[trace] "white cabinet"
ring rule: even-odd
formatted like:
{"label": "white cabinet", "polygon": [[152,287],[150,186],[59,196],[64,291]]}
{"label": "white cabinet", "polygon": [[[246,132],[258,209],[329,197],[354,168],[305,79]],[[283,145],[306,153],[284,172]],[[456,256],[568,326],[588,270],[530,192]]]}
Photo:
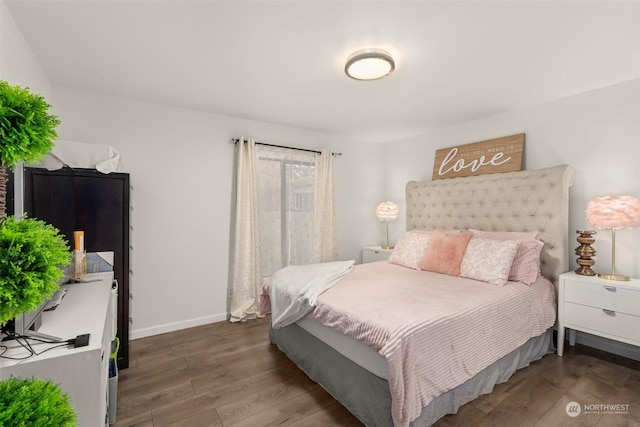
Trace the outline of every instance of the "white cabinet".
{"label": "white cabinet", "polygon": [[[56,310],[43,313],[42,322],[39,332],[67,340],[86,333],[90,334],[89,344],[84,347],[76,348],[66,345],[20,361],[4,359],[0,359],[0,378],[7,378],[11,376],[34,377],[49,379],[60,385],[69,398],[78,415],[78,427],[104,426],[107,422],[108,396],[108,368],[112,342],[116,334],[114,320],[116,316],[114,303],[117,290],[112,288],[113,272],[86,275],[86,280],[92,282],[63,285],[69,290]],[[25,350],[14,342],[8,341],[2,343],[10,348],[4,356],[19,357],[26,355]],[[37,344],[34,340],[33,347],[39,352],[53,346],[52,344]]]}
{"label": "white cabinet", "polygon": [[[577,330],[633,345],[640,346],[640,280],[620,281],[603,280],[595,276],[584,276],[571,272],[560,275],[559,286],[558,321],[558,336],[557,355],[563,356],[565,329]],[[570,344],[575,345],[575,334],[570,334]]]}
{"label": "white cabinet", "polygon": [[363,263],[367,263],[371,262],[387,260],[393,251],[393,249],[384,249],[380,246],[372,246],[363,248],[363,252],[362,255],[363,259]]}

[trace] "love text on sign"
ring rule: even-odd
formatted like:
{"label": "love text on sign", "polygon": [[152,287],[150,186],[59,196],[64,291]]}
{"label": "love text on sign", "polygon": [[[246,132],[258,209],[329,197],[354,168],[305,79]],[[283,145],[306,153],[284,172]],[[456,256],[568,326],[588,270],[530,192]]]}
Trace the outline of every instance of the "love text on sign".
{"label": "love text on sign", "polygon": [[524,147],[525,133],[519,134],[468,144],[436,150],[432,179],[459,177],[495,173],[518,171],[522,170],[522,162]]}

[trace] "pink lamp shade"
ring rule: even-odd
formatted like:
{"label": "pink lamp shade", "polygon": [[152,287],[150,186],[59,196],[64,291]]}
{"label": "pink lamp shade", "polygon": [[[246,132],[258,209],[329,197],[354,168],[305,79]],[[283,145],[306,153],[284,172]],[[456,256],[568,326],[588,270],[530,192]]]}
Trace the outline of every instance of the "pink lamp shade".
{"label": "pink lamp shade", "polygon": [[640,200],[632,196],[606,196],[594,198],[588,203],[586,211],[586,219],[595,227],[599,229],[630,229],[640,225]]}
{"label": "pink lamp shade", "polygon": [[640,225],[640,200],[632,196],[606,196],[594,198],[588,203],[586,211],[586,219],[595,227],[601,229],[611,229],[612,239],[612,269],[611,274],[599,273],[599,277],[607,280],[626,281],[630,280],[629,276],[625,275],[616,274],[615,265],[615,240],[616,230],[626,228],[630,229]]}
{"label": "pink lamp shade", "polygon": [[381,221],[392,221],[397,219],[399,211],[398,207],[396,203],[390,201],[386,201],[379,204],[376,209],[376,214],[377,218]]}

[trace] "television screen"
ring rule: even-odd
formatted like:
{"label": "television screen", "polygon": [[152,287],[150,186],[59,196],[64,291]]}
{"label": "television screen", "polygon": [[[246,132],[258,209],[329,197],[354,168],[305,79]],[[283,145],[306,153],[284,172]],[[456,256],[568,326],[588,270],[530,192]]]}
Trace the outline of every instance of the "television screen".
{"label": "television screen", "polygon": [[[42,318],[42,313],[48,309],[54,304],[58,304],[62,299],[66,293],[66,288],[60,288],[52,297],[45,300],[35,309],[31,311],[22,313],[16,317],[5,326],[7,330],[14,333],[18,336],[33,337],[37,337],[55,340],[59,340],[59,338],[47,335],[39,332]],[[69,269],[65,267],[63,277],[57,282],[61,285],[67,282],[70,278]]]}

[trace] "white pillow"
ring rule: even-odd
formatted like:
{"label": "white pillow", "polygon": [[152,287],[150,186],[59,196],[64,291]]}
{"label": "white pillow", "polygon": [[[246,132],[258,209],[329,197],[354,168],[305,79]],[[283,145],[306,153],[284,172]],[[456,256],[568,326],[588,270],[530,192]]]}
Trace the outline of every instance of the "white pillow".
{"label": "white pillow", "polygon": [[515,256],[520,244],[520,240],[498,240],[486,238],[472,237],[467,246],[460,268],[460,276],[490,283],[496,285],[503,286],[508,282],[510,269]]}
{"label": "white pillow", "polygon": [[418,270],[418,263],[421,259],[431,240],[431,232],[422,230],[413,230],[403,233],[400,237],[394,248],[392,253],[389,258],[389,262],[395,264]]}
{"label": "white pillow", "polygon": [[509,279],[511,281],[518,281],[528,285],[532,285],[540,275],[540,254],[544,244],[538,237],[538,232],[516,232],[494,231],[483,231],[471,229],[473,233],[474,237],[488,238],[502,240],[520,240],[521,243],[512,263]]}

